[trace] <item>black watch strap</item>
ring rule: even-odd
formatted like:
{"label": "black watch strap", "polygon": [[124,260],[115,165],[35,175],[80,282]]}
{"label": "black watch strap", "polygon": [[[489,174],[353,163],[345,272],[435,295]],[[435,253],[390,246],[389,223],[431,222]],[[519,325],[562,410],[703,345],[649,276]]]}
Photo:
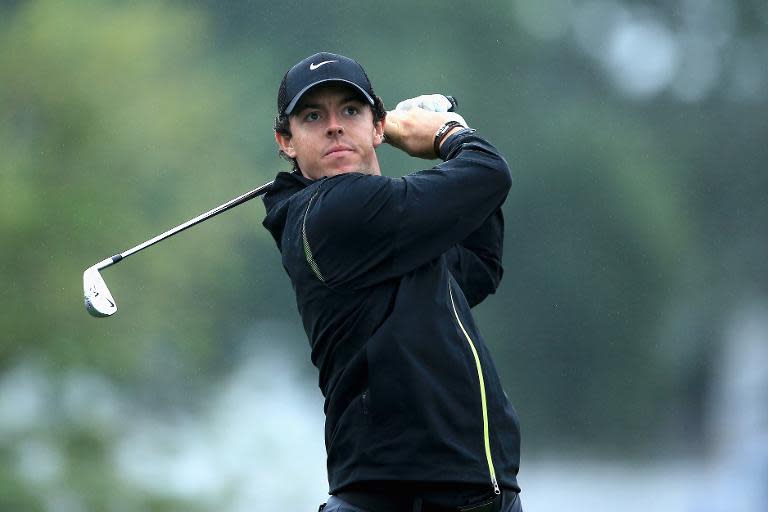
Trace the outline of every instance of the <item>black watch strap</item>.
{"label": "black watch strap", "polygon": [[459,121],[452,120],[445,123],[436,133],[434,140],[434,150],[435,154],[439,157],[440,153],[440,145],[446,134],[456,127],[464,127]]}

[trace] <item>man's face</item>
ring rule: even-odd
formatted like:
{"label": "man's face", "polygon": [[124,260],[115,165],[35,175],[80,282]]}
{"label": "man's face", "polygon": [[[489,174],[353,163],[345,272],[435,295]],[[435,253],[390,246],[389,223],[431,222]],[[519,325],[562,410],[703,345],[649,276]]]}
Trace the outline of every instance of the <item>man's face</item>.
{"label": "man's face", "polygon": [[384,120],[374,123],[372,109],[352,87],[337,83],[316,86],[303,95],[289,118],[291,136],[276,133],[276,140],[281,149],[291,158],[295,158],[304,176],[313,179],[351,172],[360,172],[379,175],[380,171],[375,149],[382,142]]}

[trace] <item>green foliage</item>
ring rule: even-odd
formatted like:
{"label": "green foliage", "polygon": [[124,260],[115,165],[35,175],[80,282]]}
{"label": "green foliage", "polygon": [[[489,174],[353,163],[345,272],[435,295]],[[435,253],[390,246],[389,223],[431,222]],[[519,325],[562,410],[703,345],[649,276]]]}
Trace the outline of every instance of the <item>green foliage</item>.
{"label": "green foliage", "polygon": [[[226,309],[232,290],[245,281],[249,255],[237,249],[244,230],[253,241],[268,236],[258,229],[259,206],[255,204],[193,233],[187,240],[170,241],[156,254],[147,253],[142,265],[122,264],[121,271],[104,275],[122,307],[131,312],[102,323],[83,315],[81,274],[85,267],[148,237],[240,193],[271,175],[272,162],[259,166],[237,144],[245,119],[232,86],[209,47],[211,35],[203,12],[157,3],[61,2],[41,1],[20,4],[3,15],[0,62],[0,237],[3,242],[0,264],[4,292],[0,296],[0,370],[33,358],[48,369],[91,367],[124,384],[139,398],[157,386],[165,392],[150,391],[151,403],[162,404],[181,395],[191,402],[193,390],[216,374],[226,344],[219,342],[243,328],[235,322],[251,304]],[[134,510],[178,510],[169,497],[134,496],[135,492],[118,481],[104,452],[111,440],[102,432],[66,425],[50,433],[63,452],[66,488],[89,510],[116,510],[110,504],[114,499]],[[7,468],[0,481],[15,492],[2,495],[12,510],[42,510],[41,496],[56,492],[16,485]],[[212,315],[213,306],[225,308]]]}
{"label": "green foliage", "polygon": [[[205,293],[227,293],[245,269],[244,255],[233,259],[217,248],[237,245],[238,221],[216,224],[185,244],[169,242],[160,258],[148,257],[140,267],[127,263],[118,276],[105,275],[118,297],[137,313],[130,325],[84,322],[79,302],[80,272],[86,266],[206,209],[198,206],[221,203],[269,174],[250,176],[251,162],[233,149],[231,120],[239,107],[225,91],[231,86],[215,68],[215,60],[206,45],[206,27],[202,13],[147,3],[126,6],[89,2],[63,7],[53,1],[20,5],[0,41],[6,50],[0,58],[0,101],[4,118],[0,148],[3,169],[2,238],[11,250],[2,252],[2,267],[12,290],[2,296],[2,320],[7,332],[2,342],[3,359],[10,362],[17,353],[40,350],[55,362],[90,362],[133,377],[153,342],[149,338],[182,339],[193,365],[205,365],[219,330],[205,310],[210,306]],[[184,318],[173,324],[142,296],[165,297]],[[196,265],[208,269],[193,292],[184,290]],[[264,236],[254,226],[258,216],[251,210],[250,217],[241,216],[257,237]]]}

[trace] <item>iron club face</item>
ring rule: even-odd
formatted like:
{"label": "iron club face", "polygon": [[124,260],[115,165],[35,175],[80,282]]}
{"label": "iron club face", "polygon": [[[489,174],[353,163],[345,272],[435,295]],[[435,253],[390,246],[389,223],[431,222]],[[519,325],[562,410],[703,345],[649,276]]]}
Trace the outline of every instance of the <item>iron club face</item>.
{"label": "iron club face", "polygon": [[84,298],[85,306],[89,314],[95,317],[107,317],[112,315],[118,310],[114,299],[100,274],[98,264],[85,270],[83,276]]}

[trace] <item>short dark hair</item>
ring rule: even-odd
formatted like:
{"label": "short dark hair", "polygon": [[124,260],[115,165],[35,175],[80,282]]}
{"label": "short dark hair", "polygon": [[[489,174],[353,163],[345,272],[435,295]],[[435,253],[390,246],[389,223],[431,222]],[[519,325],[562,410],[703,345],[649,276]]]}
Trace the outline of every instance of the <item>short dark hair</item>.
{"label": "short dark hair", "polygon": [[[370,106],[367,101],[363,102],[370,107],[373,114],[373,123],[375,124],[386,117],[386,110],[382,99],[378,96],[374,94],[373,97],[374,101],[374,105]],[[289,119],[290,115],[286,114],[278,114],[275,118],[273,128],[275,132],[282,135],[291,136]],[[291,162],[295,170],[299,170],[298,165],[295,159],[290,157],[283,152],[280,148],[277,155]]]}

